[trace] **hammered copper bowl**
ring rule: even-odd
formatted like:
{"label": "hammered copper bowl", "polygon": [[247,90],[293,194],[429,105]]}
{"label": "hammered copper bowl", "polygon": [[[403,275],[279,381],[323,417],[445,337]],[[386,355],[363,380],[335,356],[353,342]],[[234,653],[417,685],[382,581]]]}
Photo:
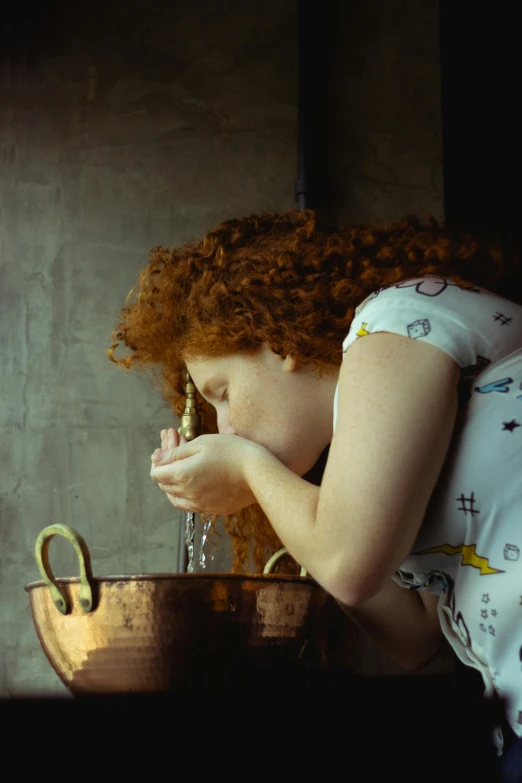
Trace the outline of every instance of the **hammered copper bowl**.
{"label": "hammered copper bowl", "polygon": [[[92,577],[87,546],[79,534],[67,525],[53,525],[42,531],[37,542],[37,560],[44,580],[27,584],[35,628],[46,656],[63,683],[76,695],[167,692],[226,681],[226,676],[245,668],[292,664],[297,660],[313,634],[315,621],[326,601],[327,595],[311,578],[297,576],[214,574],[146,574]],[[63,535],[76,547],[80,564],[80,577],[55,578],[49,565],[48,546],[53,535]]]}

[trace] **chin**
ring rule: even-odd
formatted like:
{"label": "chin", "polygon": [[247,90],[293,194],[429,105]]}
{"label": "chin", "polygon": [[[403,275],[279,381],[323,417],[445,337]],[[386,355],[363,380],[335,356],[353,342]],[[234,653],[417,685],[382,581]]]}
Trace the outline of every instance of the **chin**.
{"label": "chin", "polygon": [[304,449],[293,449],[293,453],[289,454],[282,449],[271,448],[269,444],[263,443],[264,446],[281,462],[294,473],[301,477],[306,477],[306,474],[312,471],[322,456],[323,452],[320,448],[312,452],[304,453]]}
{"label": "chin", "polygon": [[329,443],[319,455],[311,467],[302,474],[298,474],[303,478],[309,482],[317,486],[321,485],[324,472],[328,458],[329,452]]}
{"label": "chin", "polygon": [[306,478],[307,474],[311,473],[316,465],[321,455],[321,451],[320,453],[311,455],[306,458],[300,457],[285,463],[290,470],[298,475],[298,476]]}

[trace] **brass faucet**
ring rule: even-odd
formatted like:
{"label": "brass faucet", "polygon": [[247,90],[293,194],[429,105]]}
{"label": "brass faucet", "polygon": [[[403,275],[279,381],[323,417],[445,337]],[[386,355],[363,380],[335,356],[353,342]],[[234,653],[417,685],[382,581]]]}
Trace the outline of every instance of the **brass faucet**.
{"label": "brass faucet", "polygon": [[[181,425],[177,432],[189,441],[198,437],[201,433],[201,418],[197,409],[196,393],[197,393],[196,387],[191,378],[189,373],[185,368],[183,375],[186,396],[185,409],[181,417]],[[189,547],[193,554],[194,544],[195,512],[184,512],[185,524],[180,526],[180,537],[178,555],[178,572],[183,573],[194,568],[189,563],[188,553]]]}
{"label": "brass faucet", "polygon": [[183,379],[185,383],[186,404],[184,412],[181,417],[181,426],[178,430],[179,434],[184,436],[188,442],[198,437],[201,433],[201,418],[197,410],[196,393],[196,387],[191,378],[189,372],[185,369],[183,375]]}

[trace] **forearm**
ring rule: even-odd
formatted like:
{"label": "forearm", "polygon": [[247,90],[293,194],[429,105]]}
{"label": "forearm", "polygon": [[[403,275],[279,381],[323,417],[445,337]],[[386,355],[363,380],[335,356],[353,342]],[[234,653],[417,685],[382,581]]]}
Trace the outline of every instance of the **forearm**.
{"label": "forearm", "polygon": [[412,671],[427,665],[441,649],[443,636],[436,612],[427,610],[418,592],[403,588],[390,578],[378,594],[356,607],[347,607],[338,601],[339,605],[358,627],[366,633],[383,652],[406,669]]}
{"label": "forearm", "polygon": [[265,449],[254,446],[245,464],[246,479],[253,495],[268,518],[273,528],[297,562],[313,575],[318,571],[318,561],[321,550],[320,543],[317,539],[317,529],[315,523],[316,511],[320,488],[306,481],[284,466],[278,459]]}
{"label": "forearm", "polygon": [[[252,443],[245,461],[244,471],[250,490],[268,518],[272,526],[292,556],[330,594],[336,599],[351,604],[359,604],[361,563],[361,556],[358,546],[359,533],[348,511],[344,513],[342,521],[337,523],[323,514],[323,519],[318,519],[318,509],[321,487],[314,486],[291,471],[266,449]],[[349,544],[344,543],[349,535]],[[372,593],[381,589],[379,585]],[[367,590],[363,600],[369,596]]]}
{"label": "forearm", "polygon": [[[435,605],[428,612],[418,592],[403,588],[389,577],[378,592],[370,598],[354,606],[348,606],[334,596],[343,610],[358,627],[370,636],[377,646],[392,659],[408,670],[415,670],[427,664],[440,650],[443,638]],[[287,469],[272,454],[261,454],[250,463],[249,482],[252,491],[276,531],[294,558],[303,566],[329,591],[325,557],[320,553],[324,550],[319,539],[316,518],[319,488],[308,483]]]}

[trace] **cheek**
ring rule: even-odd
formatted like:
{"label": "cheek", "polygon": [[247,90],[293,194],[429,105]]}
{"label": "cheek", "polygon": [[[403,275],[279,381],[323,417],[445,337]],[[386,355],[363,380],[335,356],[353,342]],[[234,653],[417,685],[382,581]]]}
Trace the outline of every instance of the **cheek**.
{"label": "cheek", "polygon": [[288,395],[288,391],[276,385],[267,384],[265,378],[265,382],[245,392],[240,399],[233,397],[222,420],[224,427],[226,421],[237,434],[248,438],[266,447],[285,463],[300,464],[303,458],[308,465],[310,457],[308,453],[309,447],[309,438],[306,434],[310,421],[305,421],[300,408],[293,397]]}
{"label": "cheek", "polygon": [[230,425],[236,433],[243,436],[261,442],[262,437],[269,431],[273,412],[267,402],[267,398],[260,395],[255,397],[250,394],[244,394],[240,400],[232,399],[226,411],[226,417]]}

